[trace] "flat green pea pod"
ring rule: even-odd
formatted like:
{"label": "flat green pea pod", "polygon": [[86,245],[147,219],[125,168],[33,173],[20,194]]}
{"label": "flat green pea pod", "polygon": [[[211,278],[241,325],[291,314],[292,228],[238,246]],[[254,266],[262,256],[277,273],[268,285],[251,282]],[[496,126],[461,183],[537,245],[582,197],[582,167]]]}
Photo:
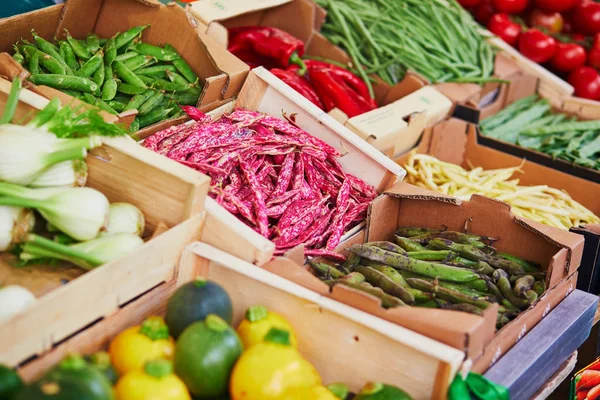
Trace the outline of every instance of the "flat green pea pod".
{"label": "flat green pea pod", "polygon": [[66,34],[66,37],[67,41],[72,48],[76,56],[82,59],[87,60],[92,57],[92,55],[88,49],[88,48],[83,46],[80,42],[72,37],[69,32],[65,30]]}
{"label": "flat green pea pod", "polygon": [[523,299],[516,296],[512,290],[510,283],[507,277],[503,276],[498,280],[497,285],[500,290],[502,294],[511,304],[520,309],[524,309],[529,307],[530,303],[529,299]]}
{"label": "flat green pea pod", "polygon": [[35,51],[29,58],[28,69],[31,74],[40,74],[41,72],[39,64],[39,59],[41,52],[37,51]]}
{"label": "flat green pea pod", "polygon": [[366,282],[359,284],[342,280],[339,280],[335,283],[347,286],[359,291],[364,292],[379,299],[383,308],[391,308],[405,306],[407,305],[399,299],[393,296],[386,294],[382,289],[374,287]]}
{"label": "flat green pea pod", "polygon": [[[179,58],[173,60],[172,62],[175,67],[183,77],[191,83],[195,84],[199,81],[199,77],[197,75],[188,63],[184,59],[181,55]],[[165,44],[164,48],[175,53],[179,54],[173,46],[169,44]]]}
{"label": "flat green pea pod", "polygon": [[104,83],[105,79],[105,69],[104,64],[102,59],[99,66],[96,70],[92,75],[92,80],[100,86],[98,87],[102,87]]}
{"label": "flat green pea pod", "polygon": [[355,271],[363,275],[369,283],[376,287],[378,287],[388,294],[396,297],[400,299],[405,303],[412,306],[415,302],[415,298],[410,292],[383,273],[371,267],[367,267],[358,265],[360,266],[355,267]]}
{"label": "flat green pea pod", "polygon": [[348,250],[362,257],[377,261],[396,268],[413,272],[418,274],[451,282],[467,282],[480,279],[479,275],[468,269],[464,269],[418,260],[414,260],[400,254],[387,251],[373,246],[361,245],[353,245]]}
{"label": "flat green pea pod", "polygon": [[[136,86],[142,88],[147,88],[146,84],[128,68],[121,62],[117,61],[113,61],[113,68],[117,75],[125,82],[131,85]],[[132,93],[135,94],[137,93]]]}
{"label": "flat green pea pod", "polygon": [[189,86],[186,86],[171,82],[161,79],[157,79],[153,82],[152,87],[159,90],[163,90],[169,92],[182,92],[190,89]]}
{"label": "flat green pea pod", "polygon": [[460,292],[440,286],[435,282],[431,282],[423,279],[413,278],[407,278],[407,282],[413,287],[422,291],[434,293],[439,298],[455,303],[461,303],[470,304],[479,308],[484,309],[488,308],[491,304],[487,301],[483,300],[476,296],[470,296]]}
{"label": "flat green pea pod", "polygon": [[407,238],[396,235],[395,236],[395,240],[398,245],[408,252],[415,251],[426,251],[427,249],[423,246]]}
{"label": "flat green pea pod", "polygon": [[170,50],[156,46],[146,43],[139,43],[135,45],[134,44],[133,49],[137,52],[144,55],[151,56],[161,61],[172,61],[176,59],[180,58],[179,54]]}
{"label": "flat green pea pod", "polygon": [[124,94],[131,95],[136,95],[140,94],[145,93],[147,89],[141,88],[141,87],[128,84],[119,82],[117,85],[117,91]]}
{"label": "flat green pea pod", "polygon": [[449,260],[455,257],[455,253],[448,250],[426,250],[422,251],[408,251],[407,256],[413,259],[427,261],[444,261]]}
{"label": "flat green pea pod", "polygon": [[74,72],[75,72],[79,69],[79,65],[77,62],[75,54],[72,48],[69,44],[69,43],[65,41],[61,41],[59,45],[61,50],[64,52],[65,56],[65,61],[69,68]]}
{"label": "flat green pea pod", "polygon": [[155,78],[166,78],[166,71],[176,72],[176,68],[172,65],[157,65],[155,66],[147,67],[136,70],[136,74],[140,75],[151,76]]}
{"label": "flat green pea pod", "polygon": [[127,104],[125,108],[125,110],[139,109],[139,107],[155,93],[151,90],[147,90],[143,92],[144,93],[134,95]]}
{"label": "flat green pea pod", "polygon": [[312,267],[316,270],[319,275],[327,279],[337,279],[341,278],[346,275],[346,274],[335,267],[328,264],[322,263],[317,262],[313,260],[308,261]]}
{"label": "flat green pea pod", "polygon": [[150,56],[138,55],[121,62],[128,68],[133,71],[143,67],[153,65],[158,61],[154,57]]}
{"label": "flat green pea pod", "polygon": [[77,72],[77,76],[82,77],[90,77],[103,63],[103,55],[102,51],[97,53],[87,61],[85,63]]}
{"label": "flat green pea pod", "polygon": [[63,90],[66,89],[71,89],[83,92],[84,93],[92,93],[100,89],[98,85],[89,79],[81,77],[64,75],[48,74],[34,74],[29,77],[29,80],[36,85],[45,85],[54,88]]}
{"label": "flat green pea pod", "polygon": [[37,34],[33,28],[30,33],[34,38],[39,49],[43,52],[53,57],[57,60],[62,60],[60,53],[56,46],[39,36]]}
{"label": "flat green pea pod", "polygon": [[137,70],[136,73],[137,75],[147,86],[152,87],[156,79],[156,78],[150,76],[137,74]]}
{"label": "flat green pea pod", "polygon": [[481,308],[478,307],[471,304],[463,303],[454,304],[452,303],[448,303],[440,307],[443,309],[445,309],[464,312],[481,316],[483,316],[483,312]]}
{"label": "flat green pea pod", "polygon": [[184,77],[177,73],[167,70],[165,70],[168,79],[173,83],[180,84],[178,85],[185,86],[191,86],[192,84],[187,81]]}
{"label": "flat green pea pod", "polygon": [[102,88],[102,97],[101,95],[102,100],[107,101],[113,100],[117,92],[117,81],[114,79],[108,79],[108,80],[104,82],[104,84]]}
{"label": "flat green pea pod", "polygon": [[134,51],[130,51],[116,56],[114,59],[115,61],[119,61],[123,62],[132,58],[140,56],[144,57],[143,56]]}
{"label": "flat green pea pod", "polygon": [[173,108],[163,109],[159,108],[149,113],[139,117],[140,129],[150,125],[161,121],[167,118],[167,117],[171,112]]}
{"label": "flat green pea pod", "polygon": [[104,61],[106,66],[110,66],[117,56],[117,51],[114,38],[110,38],[107,42],[104,48],[105,57]]}
{"label": "flat green pea pod", "polygon": [[368,245],[378,247],[383,249],[386,250],[405,255],[407,254],[406,251],[399,246],[391,242],[387,241],[377,241],[375,242],[370,242],[366,244]]}
{"label": "flat green pea pod", "polygon": [[418,236],[426,234],[445,231],[447,229],[441,230],[437,229],[433,229],[413,227],[403,227],[398,229],[395,233],[398,236],[408,238],[415,236]]}
{"label": "flat green pea pod", "polygon": [[522,266],[525,271],[526,272],[531,273],[540,272],[540,270],[539,265],[535,265],[534,263],[531,263],[519,257],[506,253],[498,253],[497,256],[514,262]]}
{"label": "flat green pea pod", "polygon": [[397,284],[405,288],[414,298],[416,304],[417,304],[429,301],[432,297],[417,289],[412,288],[406,281],[405,279],[398,271],[391,267],[380,264],[375,264],[370,266],[372,268],[384,274],[393,281]]}
{"label": "flat green pea pod", "polygon": [[87,35],[86,39],[86,43],[88,50],[92,53],[96,53],[100,47],[100,41],[98,35],[94,34],[95,33],[91,33]]}
{"label": "flat green pea pod", "polygon": [[346,259],[346,261],[342,264],[342,268],[349,271],[353,271],[353,270],[360,262],[361,258],[355,254],[351,253]]}
{"label": "flat green pea pod", "polygon": [[132,28],[125,32],[121,33],[116,36],[115,43],[115,48],[118,50],[139,36],[146,28],[151,25],[144,25],[142,26],[137,26]]}

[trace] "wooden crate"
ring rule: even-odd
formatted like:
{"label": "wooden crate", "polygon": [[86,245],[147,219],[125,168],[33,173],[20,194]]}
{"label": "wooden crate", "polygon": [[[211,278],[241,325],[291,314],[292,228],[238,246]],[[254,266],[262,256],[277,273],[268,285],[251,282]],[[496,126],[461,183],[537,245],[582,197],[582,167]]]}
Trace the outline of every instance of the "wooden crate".
{"label": "wooden crate", "polygon": [[[92,151],[86,159],[89,171],[87,186],[97,189],[106,195],[110,202],[122,201],[131,203],[139,207],[146,217],[145,238],[153,237],[132,254],[83,274],[78,268],[48,268],[32,266],[25,269],[17,269],[0,258],[0,272],[4,284],[18,284],[29,288],[39,297],[37,302],[26,311],[0,324],[0,362],[14,366],[32,356],[43,353],[56,343],[98,319],[114,312],[121,305],[163,282],[181,279],[178,273],[178,260],[185,245],[199,238],[200,230],[204,217],[199,215],[203,209],[209,182],[208,177],[190,170],[172,161],[139,146],[129,138],[107,139],[102,147]],[[20,103],[19,108],[28,106]],[[46,280],[41,278],[51,276]]]}
{"label": "wooden crate", "polygon": [[[248,307],[259,304],[286,316],[295,328],[301,352],[317,368],[325,383],[346,382],[354,392],[369,380],[381,381],[402,387],[416,399],[444,399],[449,385],[464,359],[462,352],[322,296],[204,243],[197,242],[188,246],[182,255],[180,269],[187,276],[195,274],[205,277],[222,285],[232,298],[234,309],[233,326],[238,325]],[[166,300],[175,287],[171,284],[164,284],[57,347],[47,355],[24,366],[20,371],[25,380],[34,379],[70,352],[86,353],[105,348],[112,337],[125,328],[138,323],[148,316],[164,313]]]}

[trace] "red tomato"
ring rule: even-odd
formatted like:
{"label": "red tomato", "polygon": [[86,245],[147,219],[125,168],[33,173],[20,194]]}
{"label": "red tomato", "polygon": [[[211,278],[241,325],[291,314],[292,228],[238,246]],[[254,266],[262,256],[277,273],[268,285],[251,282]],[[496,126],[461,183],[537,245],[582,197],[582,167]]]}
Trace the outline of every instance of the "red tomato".
{"label": "red tomato", "polygon": [[502,13],[498,13],[493,16],[490,20],[487,26],[490,32],[491,32],[498,36],[510,45],[515,46],[521,33],[521,27],[519,24],[512,22],[507,14]]}
{"label": "red tomato", "polygon": [[586,99],[599,100],[600,98],[600,76],[596,70],[591,67],[583,66],[572,71],[569,76],[568,81],[575,89],[575,95]]}
{"label": "red tomato", "polygon": [[574,9],[572,23],[576,30],[587,35],[591,35],[600,32],[600,4],[593,2],[583,2]]}
{"label": "red tomato", "polygon": [[584,65],[586,61],[586,51],[582,46],[572,43],[558,43],[556,53],[552,59],[551,64],[554,69],[560,72],[569,72]]}
{"label": "red tomato", "polygon": [[532,28],[522,34],[519,41],[519,50],[523,55],[540,64],[549,61],[553,57],[556,52],[557,46],[555,39],[543,33],[537,29]]}
{"label": "red tomato", "polygon": [[535,0],[535,5],[539,8],[545,11],[552,12],[564,12],[570,10],[578,4],[580,0]]}
{"label": "red tomato", "polygon": [[556,12],[547,12],[539,9],[535,9],[531,14],[530,19],[530,26],[544,29],[552,33],[558,33],[562,31],[564,26],[564,21],[563,17],[560,13]]}
{"label": "red tomato", "polygon": [[528,0],[492,0],[492,4],[498,11],[510,14],[518,14],[522,12],[527,8],[528,4]]}
{"label": "red tomato", "polygon": [[600,48],[596,47],[594,47],[589,50],[587,55],[588,61],[588,65],[596,69],[600,69]]}
{"label": "red tomato", "polygon": [[486,27],[491,18],[496,12],[492,4],[492,0],[482,0],[478,6],[474,10],[474,16],[477,21]]}
{"label": "red tomato", "polygon": [[[458,0],[458,3],[465,8],[471,8],[475,7],[479,5],[481,0]],[[193,1],[195,0],[191,0]]]}

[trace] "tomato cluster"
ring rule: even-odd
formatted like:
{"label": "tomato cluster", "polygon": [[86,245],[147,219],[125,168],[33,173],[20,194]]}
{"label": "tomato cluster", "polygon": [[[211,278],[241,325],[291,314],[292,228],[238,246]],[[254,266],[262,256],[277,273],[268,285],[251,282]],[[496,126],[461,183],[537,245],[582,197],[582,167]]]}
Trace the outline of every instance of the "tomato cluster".
{"label": "tomato cluster", "polygon": [[471,12],[477,21],[484,25],[493,33],[512,46],[518,49],[523,55],[553,71],[558,75],[568,80],[574,87],[577,96],[595,100],[600,100],[600,28],[600,3],[592,0],[457,0],[460,4]]}

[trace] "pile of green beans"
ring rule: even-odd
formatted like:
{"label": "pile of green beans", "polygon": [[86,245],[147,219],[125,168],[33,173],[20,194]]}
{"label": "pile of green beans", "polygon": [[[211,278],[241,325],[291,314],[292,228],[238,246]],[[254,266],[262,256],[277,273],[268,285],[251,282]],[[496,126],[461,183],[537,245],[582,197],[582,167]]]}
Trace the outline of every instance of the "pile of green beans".
{"label": "pile of green beans", "polygon": [[496,239],[488,237],[451,231],[410,227],[398,229],[395,235],[395,243],[384,241],[374,242],[348,247],[350,254],[344,263],[335,266],[311,260],[311,264],[321,279],[331,286],[342,284],[379,298],[384,308],[411,306],[448,309],[480,315],[493,303],[500,303],[497,324],[498,330],[513,319],[523,310],[531,306],[546,289],[545,274],[538,265],[513,255],[498,252],[491,245]]}
{"label": "pile of green beans", "polygon": [[327,10],[327,18],[321,32],[333,43],[341,47],[349,54],[356,72],[368,83],[367,74],[375,74],[391,86],[402,80],[407,70],[415,71],[433,83],[445,82],[482,83],[493,81],[495,51],[481,34],[471,16],[454,0],[317,0],[318,4]]}
{"label": "pile of green beans", "polygon": [[67,32],[64,40],[60,40],[54,44],[39,36],[32,29],[33,43],[23,39],[14,45],[14,59],[28,69],[31,74],[29,80],[34,84],[47,86],[57,89],[109,113],[116,115],[124,111],[136,109],[138,113],[130,128],[132,132],[161,121],[184,115],[178,105],[196,105],[202,90],[200,79],[172,45],[166,44],[162,47],[141,42],[141,34],[148,26],[135,27],[107,39],[101,39],[95,34],[88,34],[85,40],[77,40]]}

